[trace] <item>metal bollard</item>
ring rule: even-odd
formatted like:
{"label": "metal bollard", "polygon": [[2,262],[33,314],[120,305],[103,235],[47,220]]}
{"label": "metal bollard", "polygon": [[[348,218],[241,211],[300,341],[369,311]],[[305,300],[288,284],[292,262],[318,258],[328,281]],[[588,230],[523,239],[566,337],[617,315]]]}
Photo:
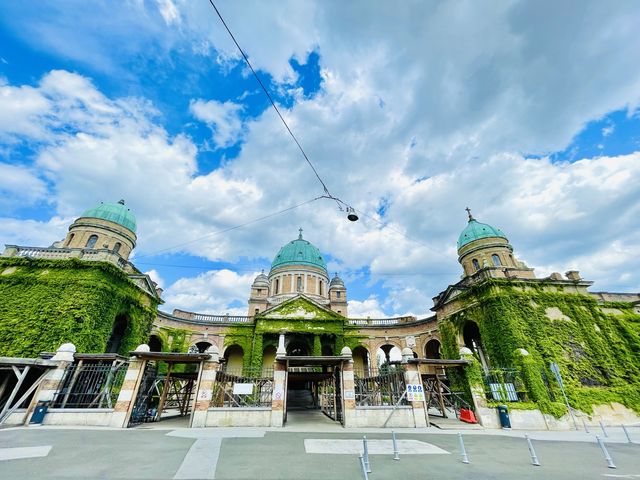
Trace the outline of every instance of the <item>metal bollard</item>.
{"label": "metal bollard", "polygon": [[525,434],[525,439],[527,440],[529,452],[531,457],[532,465],[536,466],[540,466],[539,460],[537,456],[531,441],[527,434],[526,436]]}
{"label": "metal bollard", "polygon": [[582,419],[582,420],[584,428],[586,433],[590,433],[585,420],[583,416]]}
{"label": "metal bollard", "polygon": [[367,473],[371,473],[371,468],[368,451],[368,447],[367,440],[366,436],[363,436],[363,459],[366,470]]}
{"label": "metal bollard", "polygon": [[605,457],[605,459],[607,463],[608,468],[612,468],[613,469],[617,468],[614,463],[604,443],[600,438],[600,437],[596,435],[596,440],[602,451]]}
{"label": "metal bollard", "polygon": [[392,431],[392,438],[394,454],[393,460],[400,460],[399,453],[397,445],[396,436],[394,431]]}
{"label": "metal bollard", "polygon": [[605,427],[602,421],[600,419],[599,424],[605,437],[608,437],[608,435],[605,429]]}
{"label": "metal bollard", "polygon": [[470,463],[468,456],[466,452],[464,442],[461,433],[458,433],[459,441],[460,446],[462,463],[466,464]]}
{"label": "metal bollard", "polygon": [[363,480],[369,480],[363,457],[361,454],[359,457],[359,460],[361,467],[363,478]]}
{"label": "metal bollard", "polygon": [[621,425],[624,432],[628,441],[628,443],[633,443],[633,442],[627,429],[624,424],[622,425]]}

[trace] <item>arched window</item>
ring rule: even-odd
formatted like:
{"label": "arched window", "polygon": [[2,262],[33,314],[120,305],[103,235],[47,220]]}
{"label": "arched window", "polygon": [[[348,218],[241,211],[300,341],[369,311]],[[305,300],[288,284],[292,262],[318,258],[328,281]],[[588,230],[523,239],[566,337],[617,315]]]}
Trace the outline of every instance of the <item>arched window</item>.
{"label": "arched window", "polygon": [[260,311],[259,308],[256,308],[254,314],[257,315],[258,315]]}
{"label": "arched window", "polygon": [[119,253],[121,247],[121,243],[119,242],[118,242],[114,245],[113,252],[115,253]]}
{"label": "arched window", "polygon": [[71,233],[69,236],[66,246],[69,246],[73,240],[75,235],[74,233]]}
{"label": "arched window", "polygon": [[323,281],[321,280],[319,280],[319,295],[323,295]]}
{"label": "arched window", "polygon": [[501,262],[499,257],[497,254],[493,254],[492,256],[492,260],[494,264],[496,267],[501,266]]}
{"label": "arched window", "polygon": [[477,259],[472,259],[472,263],[474,268],[476,271],[480,270],[480,265]]}
{"label": "arched window", "polygon": [[299,276],[297,278],[297,291],[300,292],[302,291],[302,278],[303,277]]}
{"label": "arched window", "polygon": [[94,234],[90,236],[86,244],[86,248],[94,248],[97,242],[98,238],[98,236]]}
{"label": "arched window", "polygon": [[336,298],[341,298],[341,291],[336,291]]}
{"label": "arched window", "polygon": [[274,294],[278,294],[279,292],[279,283],[280,285],[279,279],[276,279],[275,282]]}

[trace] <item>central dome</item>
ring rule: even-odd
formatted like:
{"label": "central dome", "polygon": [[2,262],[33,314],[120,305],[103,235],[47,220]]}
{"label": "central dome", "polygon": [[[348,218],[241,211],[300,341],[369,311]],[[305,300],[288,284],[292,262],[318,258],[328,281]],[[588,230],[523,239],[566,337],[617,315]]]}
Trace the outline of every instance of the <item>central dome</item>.
{"label": "central dome", "polygon": [[302,238],[301,232],[298,239],[294,240],[283,246],[273,260],[271,268],[273,269],[287,265],[304,265],[316,267],[321,269],[327,271],[326,263],[321,254],[318,248]]}

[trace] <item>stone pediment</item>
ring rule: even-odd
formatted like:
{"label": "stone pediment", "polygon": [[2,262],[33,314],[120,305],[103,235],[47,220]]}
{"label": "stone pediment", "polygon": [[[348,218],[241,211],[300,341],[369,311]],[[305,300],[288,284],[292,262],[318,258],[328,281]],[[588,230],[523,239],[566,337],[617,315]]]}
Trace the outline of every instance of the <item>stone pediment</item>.
{"label": "stone pediment", "polygon": [[259,316],[263,318],[283,319],[328,320],[342,319],[343,317],[336,313],[314,302],[302,294],[297,296],[267,310]]}

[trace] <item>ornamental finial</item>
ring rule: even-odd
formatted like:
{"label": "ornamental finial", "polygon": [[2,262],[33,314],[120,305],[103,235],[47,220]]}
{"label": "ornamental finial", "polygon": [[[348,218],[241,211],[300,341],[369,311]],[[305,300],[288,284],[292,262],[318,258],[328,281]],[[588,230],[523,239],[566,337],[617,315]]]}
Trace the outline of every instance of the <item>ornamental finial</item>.
{"label": "ornamental finial", "polygon": [[299,230],[299,235],[298,239],[301,239],[299,240],[303,239],[303,238],[302,234],[303,230],[301,227]]}
{"label": "ornamental finial", "polygon": [[467,211],[468,215],[469,221],[475,220],[471,213],[471,211],[469,207],[466,207],[465,210]]}

